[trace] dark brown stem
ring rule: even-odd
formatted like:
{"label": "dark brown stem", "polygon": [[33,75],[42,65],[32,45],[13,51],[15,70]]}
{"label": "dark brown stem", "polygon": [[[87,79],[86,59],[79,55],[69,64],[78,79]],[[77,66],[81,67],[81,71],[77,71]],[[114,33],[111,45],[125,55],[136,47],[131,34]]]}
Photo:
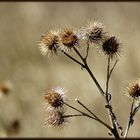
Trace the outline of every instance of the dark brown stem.
{"label": "dark brown stem", "polygon": [[74,110],[75,110],[84,115],[90,118],[94,118],[95,120],[95,118],[85,113],[74,107],[66,103],[64,104],[66,105]]}
{"label": "dark brown stem", "polygon": [[118,61],[119,60],[116,60],[113,66],[110,71],[109,76],[110,77]]}
{"label": "dark brown stem", "polygon": [[88,56],[89,50],[89,41],[87,41],[87,48],[86,55],[84,59],[86,60]]}
{"label": "dark brown stem", "polygon": [[72,60],[80,65],[84,68],[84,65],[80,62],[68,54],[66,52],[62,51],[66,56]]}
{"label": "dark brown stem", "polygon": [[133,112],[134,104],[135,100],[133,99],[130,111],[129,121],[128,122],[124,136],[124,138],[128,138],[127,137],[130,127],[133,123],[133,116],[134,118]]}
{"label": "dark brown stem", "polygon": [[[70,56],[66,54],[68,57],[79,64],[84,68],[86,69],[89,74],[96,85],[99,90],[101,94],[106,100],[105,100],[107,104],[108,106],[109,104],[108,105],[108,100],[107,100],[105,95],[107,94],[103,91],[103,90],[95,77],[91,71],[87,63],[85,58],[83,58],[81,54],[79,52],[74,46],[73,48],[74,50],[81,59],[82,60],[84,64],[83,64],[80,62],[71,57],[69,57]],[[115,130],[116,126],[115,124],[114,129],[111,129],[111,131],[116,138],[119,138],[119,134],[118,133],[116,128]],[[110,114],[110,115],[114,117],[115,116],[112,110],[112,107],[110,106],[108,107]],[[98,120],[96,118],[93,119]],[[98,121],[100,122],[99,119]],[[110,129],[110,126],[109,127]]]}
{"label": "dark brown stem", "polygon": [[110,75],[109,77],[110,73],[110,56],[109,54],[108,59],[107,70],[107,74],[106,87],[106,96],[108,93],[109,80],[110,78],[109,79]]}
{"label": "dark brown stem", "polygon": [[82,114],[82,115],[95,120],[99,122],[107,128],[113,133],[113,129],[111,127],[101,120],[97,118],[91,116],[87,114],[72,106],[66,103],[64,104],[71,108],[77,111]]}
{"label": "dark brown stem", "polygon": [[92,115],[96,118],[99,118],[90,110],[82,103],[77,99],[74,100],[77,102],[84,108]]}
{"label": "dark brown stem", "polygon": [[116,118],[114,113],[113,112],[111,102],[111,96],[108,92],[109,84],[110,77],[112,72],[115,67],[116,63],[114,64],[111,70],[110,69],[110,60],[111,58],[109,54],[108,57],[107,69],[107,73],[106,88],[106,94],[105,92],[106,96],[105,98],[106,98],[107,105],[106,105],[108,110],[108,114],[110,121],[111,124],[114,129],[114,132],[119,136],[116,125]]}
{"label": "dark brown stem", "polygon": [[101,94],[104,96],[105,93],[104,92],[97,80],[91,71],[86,61],[75,47],[74,48],[75,52],[76,52],[83,62],[84,63],[84,67],[88,72],[91,77],[95,83]]}

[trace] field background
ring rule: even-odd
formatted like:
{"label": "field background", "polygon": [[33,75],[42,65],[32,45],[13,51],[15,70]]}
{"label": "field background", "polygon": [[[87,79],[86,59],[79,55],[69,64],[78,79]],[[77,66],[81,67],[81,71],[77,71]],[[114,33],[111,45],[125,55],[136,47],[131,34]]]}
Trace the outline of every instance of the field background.
{"label": "field background", "polygon": [[[10,94],[0,100],[0,137],[109,137],[107,133],[107,129],[95,121],[84,118],[73,118],[67,126],[62,131],[54,130],[44,125],[44,120],[45,116],[44,109],[44,102],[42,99],[42,92],[54,86],[62,86],[68,90],[69,103],[82,109],[74,100],[77,97],[104,120],[109,123],[107,113],[104,108],[104,101],[98,91],[94,84],[86,72],[81,70],[79,66],[61,54],[51,59],[41,55],[37,44],[42,33],[49,29],[52,29],[68,27],[74,27],[79,28],[89,20],[93,20],[101,22],[106,26],[106,30],[111,34],[118,36],[121,42],[122,51],[121,56],[112,77],[110,84],[110,90],[114,96],[112,97],[114,110],[120,123],[125,128],[128,117],[130,106],[130,100],[125,95],[125,88],[129,82],[136,79],[140,74],[140,57],[139,53],[140,29],[140,3],[134,2],[64,2],[0,2],[0,67],[0,82],[9,81],[12,83],[13,87]],[[106,57],[102,55],[95,49],[91,49],[88,61],[98,80],[102,87],[105,88],[106,68]],[[129,137],[140,137],[140,114],[137,114],[135,118],[135,122],[130,130]],[[6,130],[11,123],[18,118],[20,124],[20,128],[19,132],[12,134],[8,134]],[[73,52],[72,56],[76,56]],[[83,54],[83,49],[80,50]],[[68,110],[69,113],[73,111]]]}

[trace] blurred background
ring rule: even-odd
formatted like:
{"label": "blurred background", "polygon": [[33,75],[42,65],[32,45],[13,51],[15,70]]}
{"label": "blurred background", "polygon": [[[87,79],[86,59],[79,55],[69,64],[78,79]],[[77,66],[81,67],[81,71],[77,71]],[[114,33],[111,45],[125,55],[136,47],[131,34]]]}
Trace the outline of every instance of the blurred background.
{"label": "blurred background", "polygon": [[[63,130],[55,130],[44,125],[44,122],[46,114],[44,110],[45,105],[42,96],[44,91],[56,86],[61,86],[68,90],[69,104],[70,104],[84,111],[73,99],[77,98],[98,115],[98,116],[109,124],[107,112],[104,108],[104,102],[95,85],[85,70],[82,71],[80,67],[76,64],[61,54],[49,59],[41,54],[38,48],[38,42],[42,33],[49,29],[54,29],[68,27],[74,27],[79,28],[91,20],[102,22],[105,26],[108,32],[118,37],[121,43],[121,56],[119,57],[119,61],[113,73],[110,83],[110,91],[113,95],[112,99],[113,103],[114,111],[121,125],[125,128],[127,123],[130,106],[130,101],[127,96],[124,95],[126,91],[126,87],[128,83],[140,76],[140,57],[139,53],[140,27],[140,3],[136,2],[57,2],[0,2],[0,67],[0,82],[10,84],[11,89],[9,93],[0,98],[0,137],[110,137],[106,128],[97,122],[83,117],[77,117],[70,120],[69,124],[65,126]],[[99,53],[97,49],[91,48],[88,60],[90,66],[102,87],[105,88],[107,60],[105,56]],[[135,118],[135,122],[130,130],[129,137],[140,137],[140,125],[140,114],[137,114]],[[73,110],[68,109],[69,114],[73,112]],[[81,53],[85,53],[81,47]],[[75,57],[77,56],[72,52],[71,54]]]}

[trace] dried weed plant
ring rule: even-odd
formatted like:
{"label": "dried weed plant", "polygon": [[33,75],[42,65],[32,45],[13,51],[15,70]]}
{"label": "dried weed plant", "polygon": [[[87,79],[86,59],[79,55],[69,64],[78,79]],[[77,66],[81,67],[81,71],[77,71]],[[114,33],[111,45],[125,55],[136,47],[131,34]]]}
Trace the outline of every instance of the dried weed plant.
{"label": "dried weed plant", "polygon": [[[50,126],[59,127],[63,125],[69,118],[82,116],[90,118],[98,122],[107,128],[109,136],[113,136],[116,138],[127,138],[130,127],[134,124],[134,117],[138,111],[140,107],[140,79],[134,82],[129,84],[127,94],[132,100],[131,103],[130,116],[129,114],[128,122],[124,130],[119,123],[117,118],[114,112],[112,104],[112,94],[109,90],[109,82],[113,71],[118,61],[118,57],[120,56],[121,51],[121,46],[119,40],[114,36],[110,36],[107,31],[105,31],[103,24],[98,22],[91,22],[79,29],[70,28],[66,28],[61,30],[52,30],[48,31],[44,34],[42,36],[39,42],[39,47],[42,54],[50,57],[58,53],[62,53],[63,54],[77,64],[81,66],[82,70],[86,70],[95,84],[105,101],[105,109],[107,110],[109,119],[111,124],[108,124],[87,107],[84,103],[77,99],[74,100],[85,109],[86,109],[88,113],[86,113],[73,106],[68,104],[68,100],[66,94],[66,90],[60,87],[53,88],[49,91],[45,92],[44,96],[44,100],[48,105],[47,111],[48,113],[48,117],[46,123]],[[91,47],[95,46],[100,49],[106,57],[107,61],[106,84],[105,90],[102,88],[94,74],[91,70],[89,65],[87,61],[88,55]],[[66,109],[68,107],[78,112],[76,114],[66,114]],[[85,57],[79,52],[80,47],[86,47]],[[81,61],[78,60],[70,55],[71,51],[74,51]],[[85,42],[86,46],[81,45],[81,41]]]}

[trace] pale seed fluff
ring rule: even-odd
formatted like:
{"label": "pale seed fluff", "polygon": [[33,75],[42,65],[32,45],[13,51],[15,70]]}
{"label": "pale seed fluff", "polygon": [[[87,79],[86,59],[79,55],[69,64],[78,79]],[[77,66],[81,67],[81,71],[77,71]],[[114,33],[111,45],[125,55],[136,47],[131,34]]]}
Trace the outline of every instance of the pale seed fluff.
{"label": "pale seed fluff", "polygon": [[42,35],[38,45],[39,45],[39,49],[40,49],[42,55],[46,55],[51,56],[55,54],[57,54],[57,53],[59,46],[59,31],[57,30],[52,30],[48,31]]}
{"label": "pale seed fluff", "polygon": [[67,102],[68,98],[67,99],[66,92],[67,92],[64,88],[58,87],[54,87],[56,88],[53,88],[49,91],[44,94],[44,98],[45,102],[49,105],[48,108],[49,109],[59,108],[63,108],[65,102]]}
{"label": "pale seed fluff", "polygon": [[81,31],[80,29],[78,35],[80,39],[86,40],[90,42],[90,43],[97,44],[101,44],[103,40],[104,40],[106,36],[106,32],[104,31],[104,27],[102,23],[98,22],[89,22],[88,24],[81,28]]}

